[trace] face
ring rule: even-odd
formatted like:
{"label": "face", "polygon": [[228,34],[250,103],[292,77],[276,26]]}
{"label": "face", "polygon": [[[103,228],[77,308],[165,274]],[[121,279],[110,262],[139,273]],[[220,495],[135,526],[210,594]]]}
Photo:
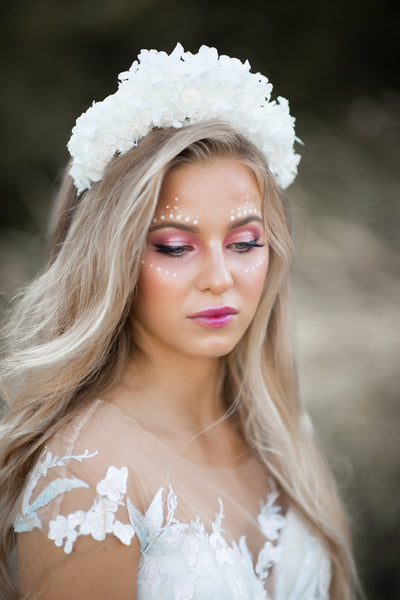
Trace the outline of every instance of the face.
{"label": "face", "polygon": [[132,319],[136,339],[144,350],[150,351],[154,344],[177,356],[220,357],[230,352],[241,338],[253,318],[260,298],[268,267],[268,247],[262,220],[260,191],[254,175],[249,167],[234,159],[217,159],[209,163],[200,163],[175,168],[167,174],[162,187],[157,209],[148,235],[146,255],[143,261]]}

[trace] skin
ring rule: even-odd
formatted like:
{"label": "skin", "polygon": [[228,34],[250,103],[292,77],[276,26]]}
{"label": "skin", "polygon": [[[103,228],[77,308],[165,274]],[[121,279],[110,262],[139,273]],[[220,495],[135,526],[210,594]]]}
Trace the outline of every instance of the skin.
{"label": "skin", "polygon": [[[148,237],[146,255],[142,268],[133,318],[136,341],[139,333],[141,346],[148,355],[155,344],[176,355],[177,359],[183,358],[210,359],[225,355],[235,346],[252,320],[259,301],[268,267],[268,252],[262,223],[260,194],[256,180],[249,168],[238,161],[225,159],[209,164],[198,164],[177,168],[168,174],[161,191],[157,213]],[[210,307],[230,306],[238,312],[227,326],[216,329],[201,328],[190,316]]]}
{"label": "skin", "polygon": [[[220,358],[231,351],[243,335],[252,320],[260,298],[268,268],[268,248],[262,221],[261,195],[256,179],[251,169],[236,159],[226,158],[176,168],[168,173],[161,190],[158,206],[148,237],[146,255],[143,263],[131,319],[135,343],[142,351],[128,367],[126,375],[126,388],[131,390],[125,404],[132,405],[132,393],[135,393],[135,414],[140,414],[142,404],[147,414],[150,409],[165,412],[164,421],[169,432],[184,428],[195,432],[214,422],[225,412],[218,394],[218,371]],[[217,328],[203,327],[191,316],[209,307],[230,306],[237,312],[225,326]]]}

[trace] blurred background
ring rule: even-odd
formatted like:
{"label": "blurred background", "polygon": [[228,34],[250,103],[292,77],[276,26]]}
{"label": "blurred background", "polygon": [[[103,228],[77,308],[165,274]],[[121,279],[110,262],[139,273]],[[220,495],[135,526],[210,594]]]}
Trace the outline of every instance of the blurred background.
{"label": "blurred background", "polygon": [[366,595],[370,600],[400,599],[400,538],[399,515],[400,483],[400,410],[398,400],[400,385],[400,289],[399,228],[400,159],[399,5],[381,0],[290,1],[164,0],[3,0],[0,9],[2,88],[0,99],[2,130],[0,228],[0,309],[2,314],[12,294],[35,274],[45,261],[49,210],[60,172],[67,159],[66,144],[75,120],[92,102],[116,91],[116,74],[127,69],[142,47],[171,51],[179,40],[187,50],[196,51],[201,44],[216,46],[220,52],[251,61],[252,69],[268,75],[278,95],[288,97],[297,122],[297,133],[304,143],[298,179],[287,192],[292,208],[296,255],[293,275],[294,331],[302,395],[311,415],[319,439],[334,470],[351,515],[357,560]]}

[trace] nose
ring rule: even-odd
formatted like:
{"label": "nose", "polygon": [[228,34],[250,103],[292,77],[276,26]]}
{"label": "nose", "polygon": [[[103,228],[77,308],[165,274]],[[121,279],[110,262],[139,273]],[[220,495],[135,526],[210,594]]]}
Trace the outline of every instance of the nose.
{"label": "nose", "polygon": [[223,293],[233,286],[233,277],[222,248],[214,248],[209,250],[204,260],[202,270],[198,277],[198,287],[201,291],[205,291],[209,290],[215,294],[221,294]]}

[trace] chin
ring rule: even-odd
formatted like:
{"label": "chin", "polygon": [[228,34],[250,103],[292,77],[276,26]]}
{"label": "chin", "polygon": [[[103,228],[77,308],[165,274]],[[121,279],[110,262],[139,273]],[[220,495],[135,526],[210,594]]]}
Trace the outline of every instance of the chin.
{"label": "chin", "polygon": [[197,356],[201,357],[218,358],[225,356],[231,352],[235,348],[237,341],[233,343],[221,342],[215,341],[210,343],[207,347],[203,347],[194,352]]}

